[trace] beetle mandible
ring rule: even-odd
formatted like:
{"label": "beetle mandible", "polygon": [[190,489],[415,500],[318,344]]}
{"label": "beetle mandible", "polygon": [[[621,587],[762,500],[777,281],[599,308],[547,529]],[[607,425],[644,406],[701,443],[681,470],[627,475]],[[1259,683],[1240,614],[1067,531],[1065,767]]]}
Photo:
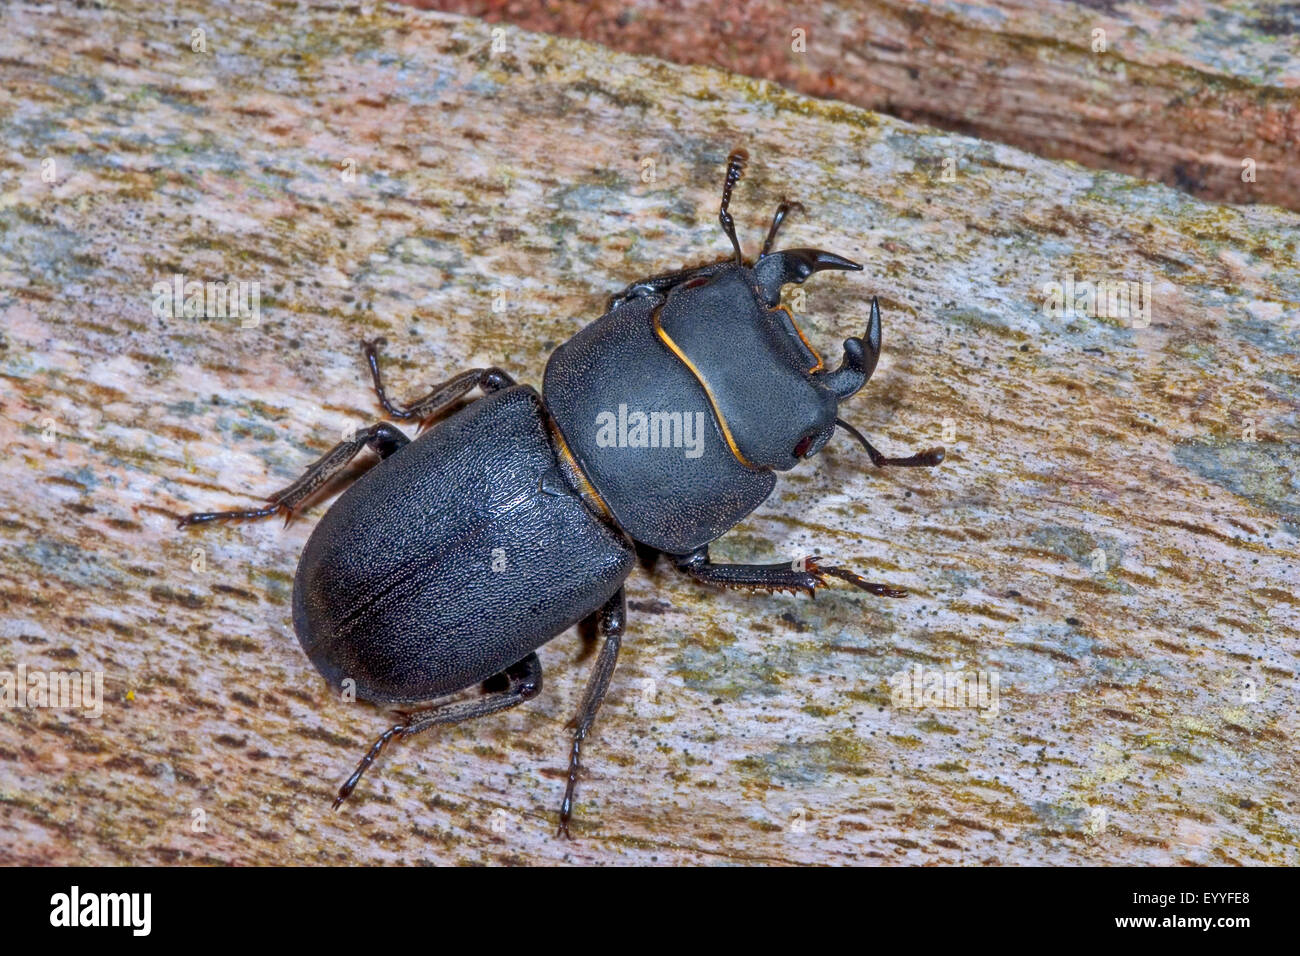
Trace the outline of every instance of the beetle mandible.
{"label": "beetle mandible", "polygon": [[293,621],[298,640],[315,667],[335,686],[350,678],[359,698],[392,707],[400,720],[379,737],[338,792],[336,810],[390,741],[513,707],[539,694],[543,682],[537,649],[577,623],[595,621],[602,642],[573,727],[568,774],[557,835],[568,836],[583,744],[611,681],[625,630],[624,582],[633,568],[637,544],[666,553],[680,570],[701,582],[726,587],[814,592],[832,576],[875,595],[900,598],[905,592],[810,558],[793,564],[716,564],[708,546],[766,500],[781,472],[818,453],[838,426],[859,442],[876,466],[936,466],[945,456],[941,447],[907,457],[885,457],[836,413],[871,377],[881,351],[881,312],[874,296],[865,334],[845,340],[840,366],[829,370],[780,301],[782,288],[824,270],[861,270],[859,263],[809,247],[771,251],[780,227],[797,202],[780,202],[757,259],[746,261],[727,207],[748,159],[743,149],[729,155],[718,218],[735,254],[710,264],[643,278],[610,297],[604,314],[556,349],[547,362],[541,394],[495,367],[463,371],[406,405],[388,398],[378,364],[380,340],[362,343],[378,400],[390,418],[427,424],[477,388],[483,394],[411,439],[386,421],[356,431],[259,508],[185,515],[178,526],[283,515],[287,521],[366,447],[381,459],[329,507],[306,543],[293,584]]}

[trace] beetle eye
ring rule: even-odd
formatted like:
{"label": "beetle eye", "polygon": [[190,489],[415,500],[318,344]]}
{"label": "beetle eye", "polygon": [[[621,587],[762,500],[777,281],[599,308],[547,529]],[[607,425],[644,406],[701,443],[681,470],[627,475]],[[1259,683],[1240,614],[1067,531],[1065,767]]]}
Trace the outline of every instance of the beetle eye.
{"label": "beetle eye", "polygon": [[815,437],[811,434],[805,436],[799,441],[795,447],[793,454],[794,458],[803,458],[807,453]]}

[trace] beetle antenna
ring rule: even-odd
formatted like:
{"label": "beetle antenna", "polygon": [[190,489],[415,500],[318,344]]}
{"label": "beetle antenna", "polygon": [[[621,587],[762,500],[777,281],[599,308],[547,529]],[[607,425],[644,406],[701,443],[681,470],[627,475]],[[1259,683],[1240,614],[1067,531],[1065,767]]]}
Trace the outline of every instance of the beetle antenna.
{"label": "beetle antenna", "polygon": [[767,255],[771,250],[779,230],[788,213],[793,210],[805,211],[803,204],[797,201],[791,201],[783,198],[776,209],[766,238],[760,252],[760,258]]}
{"label": "beetle antenna", "polygon": [[743,254],[736,233],[733,219],[728,210],[732,189],[742,176],[748,159],[748,153],[741,147],[729,154],[719,215],[719,220],[724,231],[732,243],[738,265],[744,266]]}
{"label": "beetle antenna", "polygon": [[837,417],[835,421],[837,426],[841,427],[860,442],[867,452],[876,467],[894,466],[915,467],[920,466],[931,467],[936,466],[944,460],[946,452],[942,446],[906,457],[886,457],[873,447],[864,435],[850,424]]}

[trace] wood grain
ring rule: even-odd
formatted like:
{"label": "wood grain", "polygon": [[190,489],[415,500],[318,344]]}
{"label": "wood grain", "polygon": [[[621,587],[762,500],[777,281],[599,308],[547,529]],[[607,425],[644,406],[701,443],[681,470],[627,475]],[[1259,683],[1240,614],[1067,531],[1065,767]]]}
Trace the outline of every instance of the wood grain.
{"label": "wood grain", "polygon": [[898,117],[1016,146],[1043,155],[1166,182],[1206,199],[1300,208],[1300,9],[1287,0],[822,0],[814,3],[759,0],[738,5],[724,0],[568,0],[400,0],[415,6],[473,15],[530,29],[598,42],[617,50],[717,68],[776,81],[801,93],[840,100]]}
{"label": "wood grain", "polygon": [[[1299,216],[1273,208],[1210,206],[1169,188],[928,129],[706,68],[676,66],[516,30],[467,19],[396,9],[211,2],[200,16],[139,0],[104,6],[9,4],[0,33],[0,448],[0,670],[102,672],[103,716],[37,706],[0,711],[0,860],[27,863],[1086,863],[1297,864],[1295,788],[1300,328]],[[329,811],[333,792],[388,717],[332,693],[296,646],[287,605],[297,556],[323,504],[283,531],[276,523],[176,531],[176,514],[255,501],[290,482],[347,428],[378,419],[357,340],[384,333],[395,392],[406,396],[463,368],[495,363],[537,384],[549,351],[599,313],[607,294],[646,274],[727,254],[715,216],[723,157],[739,144],[754,158],[732,206],[751,251],[782,194],[804,202],[783,242],[828,248],[867,263],[867,272],[811,281],[800,322],[825,351],[863,328],[872,294],[881,296],[886,351],[873,381],[843,412],[889,454],[947,442],[950,458],[935,471],[874,471],[854,444],[838,439],[714,549],[720,559],[778,561],[817,551],[913,593],[894,602],[835,587],[808,598],[705,592],[660,563],[631,578],[629,638],[591,742],[572,844],[552,838],[563,782],[566,730],[591,662],[573,633],[545,647],[546,689],[530,706],[394,748],[341,813]],[[260,282],[260,322],[157,316],[152,288],[179,273],[193,280]],[[998,676],[999,708],[895,706],[889,678],[914,668]],[[1045,310],[1051,282],[1151,280],[1150,323]],[[201,26],[209,53],[190,51]]]}

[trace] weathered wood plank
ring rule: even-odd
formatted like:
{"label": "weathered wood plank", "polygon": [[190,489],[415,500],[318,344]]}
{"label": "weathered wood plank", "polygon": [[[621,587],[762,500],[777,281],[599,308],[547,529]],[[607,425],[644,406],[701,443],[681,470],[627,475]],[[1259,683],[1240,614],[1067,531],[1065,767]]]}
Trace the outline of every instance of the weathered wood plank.
{"label": "weathered wood plank", "polygon": [[[0,712],[0,856],[15,862],[602,862],[1293,863],[1296,859],[1297,385],[1300,380],[1300,216],[1265,207],[1220,209],[1166,188],[933,131],[708,69],[678,67],[506,28],[497,54],[487,24],[435,14],[214,2],[201,19],[135,0],[106,8],[10,4],[0,34],[0,278],[3,339],[0,350],[0,669],[103,671],[103,718],[32,707]],[[296,557],[320,508],[285,531],[271,524],[176,532],[175,514],[256,499],[289,482],[345,428],[377,418],[356,341],[383,332],[401,392],[492,361],[538,383],[547,352],[598,312],[607,293],[646,273],[726,252],[715,218],[721,158],[738,143],[755,158],[733,206],[751,249],[782,193],[806,203],[784,241],[835,249],[869,264],[865,275],[824,276],[808,286],[806,329],[825,348],[863,327],[871,294],[880,294],[886,325],[882,367],[845,414],[890,452],[948,441],[950,460],[925,474],[874,472],[850,442],[836,441],[715,550],[723,559],[776,561],[817,549],[915,592],[894,603],[835,588],[817,599],[705,593],[661,565],[630,580],[631,629],[611,695],[594,732],[573,845],[552,839],[569,719],[587,673],[572,635],[545,648],[546,691],[530,706],[394,750],[341,814],[328,810],[334,789],[387,718],[330,692],[295,645],[287,601]],[[152,286],[174,275],[261,282],[261,324],[157,317]],[[913,667],[998,675],[1000,710],[894,707],[888,679]],[[1045,313],[1045,287],[1063,281],[1152,280],[1150,323]],[[203,27],[209,54],[191,53],[191,28]]]}
{"label": "weathered wood plank", "polygon": [[1300,7],[1285,0],[1251,0],[1227,4],[1188,0],[847,0],[802,4],[768,0],[737,5],[726,0],[691,0],[671,5],[652,0],[556,0],[543,4],[505,0],[401,0],[414,5],[479,16],[531,29],[598,42],[619,50],[773,79],[796,91],[841,100],[910,120],[1014,145],[1044,155],[1163,181],[1203,198],[1300,208]]}

